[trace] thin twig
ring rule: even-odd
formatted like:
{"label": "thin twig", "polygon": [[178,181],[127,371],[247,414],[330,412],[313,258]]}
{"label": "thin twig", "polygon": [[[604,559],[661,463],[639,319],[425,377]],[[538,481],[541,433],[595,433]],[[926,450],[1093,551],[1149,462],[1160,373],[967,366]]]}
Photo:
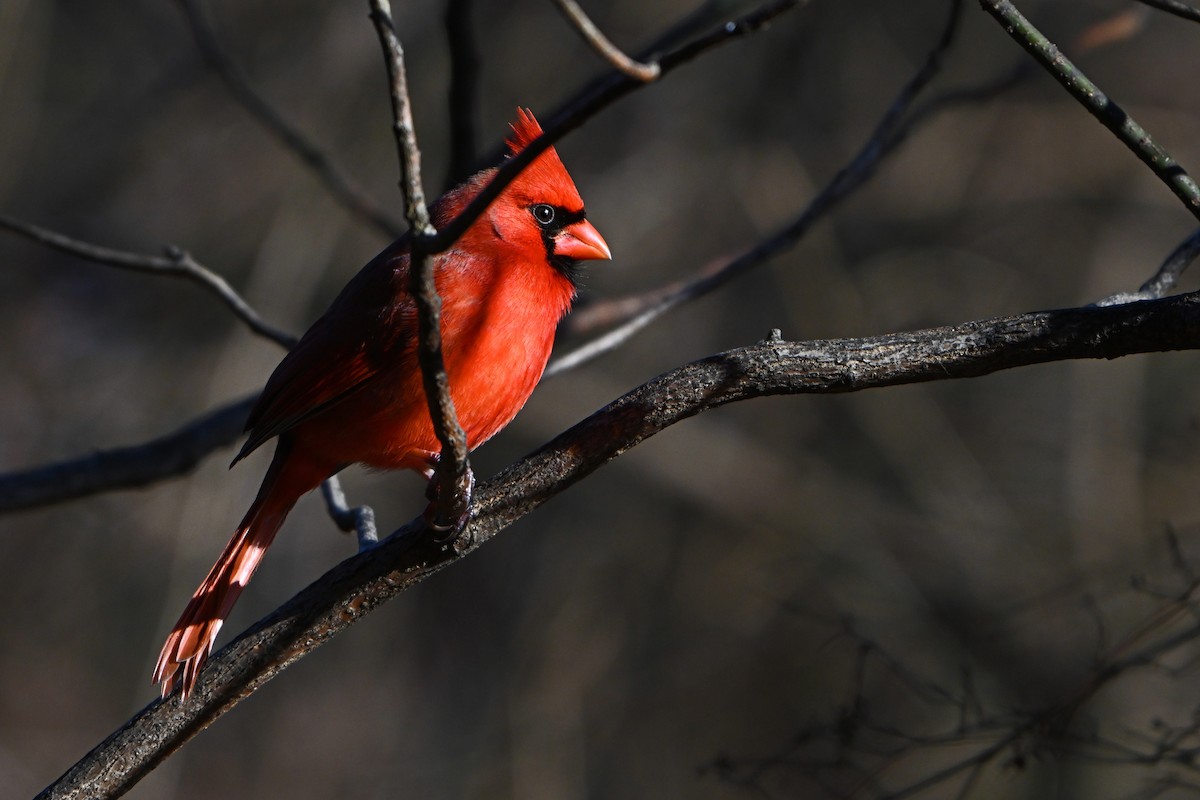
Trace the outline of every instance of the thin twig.
{"label": "thin twig", "polygon": [[252,86],[244,72],[221,45],[210,22],[200,8],[198,0],[179,0],[181,6],[202,55],[225,84],[233,98],[316,174],[329,193],[342,205],[392,239],[400,238],[403,228],[372,199],[364,189],[335,163],[328,153],[317,145],[297,126],[289,120]]}
{"label": "thin twig", "polygon": [[[732,26],[728,33],[739,36],[764,30],[774,18],[790,10],[807,4],[810,0],[770,0],[756,9],[738,18],[731,19],[729,15],[741,4],[738,0],[706,0],[660,34],[649,44],[640,50],[635,57],[642,62],[656,61],[663,69],[662,58],[691,45],[707,41],[709,47],[723,43],[718,38],[727,26]],[[617,70],[593,79],[550,110],[538,116],[544,129],[549,129],[571,118],[581,108],[586,108],[591,99],[611,91],[612,85],[630,79]],[[508,149],[502,145],[494,148],[476,163],[478,170],[503,162]]]}
{"label": "thin twig", "polygon": [[342,562],[215,655],[190,698],[183,703],[155,700],[47,788],[39,798],[113,797],[127,790],[186,741],[290,665],[391,598],[460,558],[622,453],[677,422],[729,403],[770,395],[847,392],[911,383],[973,377],[1026,365],[1082,358],[1114,358],[1135,353],[1195,348],[1200,340],[1200,292],[1145,303],[1040,312],[878,337],[792,343],[774,339],[681,366],[629,392],[479,487],[468,546],[460,553],[437,544],[432,537],[410,535],[423,526],[408,525],[371,550]]}
{"label": "thin twig", "polygon": [[[636,309],[636,314],[617,327],[551,362],[545,374],[550,377],[574,368],[615,349],[659,317],[679,306],[709,293],[794,246],[816,222],[873,176],[882,160],[904,140],[918,121],[926,115],[914,115],[906,125],[901,122],[917,96],[939,72],[945,55],[955,39],[961,19],[962,0],[951,0],[949,13],[938,40],[916,73],[901,89],[861,149],[810,202],[793,221],[716,268],[708,267],[691,281],[677,286],[667,294],[658,289],[650,294],[645,308]],[[940,105],[928,107],[933,111],[947,106]]]}
{"label": "thin twig", "polygon": [[325,479],[321,486],[322,495],[325,501],[328,512],[340,530],[347,532],[354,531],[357,537],[358,546],[360,551],[372,548],[379,543],[374,511],[370,506],[364,505],[349,507],[337,474]]}
{"label": "thin twig", "polygon": [[[810,203],[791,224],[735,256],[703,268],[688,281],[675,281],[639,294],[600,302],[577,310],[566,319],[566,330],[574,334],[583,334],[612,325],[611,329],[555,359],[545,372],[548,377],[573,369],[616,349],[657,319],[673,309],[713,291],[744,272],[768,262],[777,253],[771,245],[772,240],[781,239],[785,248],[798,243],[815,220],[835,207],[828,198],[848,195],[859,188],[873,175],[878,163],[888,156],[920,126],[944,111],[966,104],[989,99],[1016,86],[1032,74],[1031,64],[1024,60],[1008,73],[975,86],[947,90],[916,107],[901,125],[900,117],[922,88],[936,72],[944,52],[952,40],[946,35],[954,30],[958,4],[951,11],[952,16],[937,45],[913,79],[903,88],[860,151]],[[1114,303],[1147,298],[1153,295],[1128,293],[1110,298]],[[1088,44],[1089,50],[1113,40]]]}
{"label": "thin twig", "polygon": [[1141,3],[1159,10],[1196,22],[1200,22],[1200,10],[1178,0],[1139,0]]}
{"label": "thin twig", "polygon": [[182,277],[199,284],[214,294],[241,320],[254,332],[289,349],[297,341],[296,337],[269,324],[219,275],[204,267],[187,252],[175,246],[166,246],[164,256],[152,256],[113,249],[81,241],[0,213],[0,227],[36,242],[74,256],[100,264],[128,270]]}
{"label": "thin twig", "polygon": [[1096,305],[1107,305],[1161,298],[1174,288],[1182,274],[1200,253],[1200,229],[1197,229],[1168,256],[1155,274],[1141,286],[1137,292],[1118,293],[1097,301]]}
{"label": "thin twig", "polygon": [[[516,177],[530,163],[569,132],[579,127],[620,98],[646,85],[622,73],[614,71],[591,85],[578,95],[549,122],[543,121],[543,134],[532,141],[518,154],[500,163],[495,174],[467,206],[450,222],[442,227],[428,242],[428,252],[437,254],[448,249]],[[810,0],[775,0],[704,35],[677,47],[662,55],[658,62],[663,76],[713,48],[761,30],[780,15]]]}
{"label": "thin twig", "polygon": [[980,0],[982,7],[994,17],[999,24],[1079,102],[1137,156],[1182,201],[1189,212],[1200,219],[1200,188],[1185,170],[1131,117],[1095,85],[1008,0]]}
{"label": "thin twig", "polygon": [[441,447],[437,469],[438,493],[437,524],[452,527],[467,514],[473,480],[468,459],[468,443],[455,411],[443,358],[440,325],[441,302],[435,287],[431,243],[438,233],[431,224],[421,178],[420,160],[407,85],[402,47],[395,33],[388,0],[369,0],[371,14],[384,54],[388,75],[393,114],[393,125],[401,167],[401,186],[405,199],[406,215],[412,234],[410,265],[410,285],[418,313],[418,340],[417,353],[434,430]]}
{"label": "thin twig", "polygon": [[591,20],[575,0],[553,0],[555,5],[571,25],[592,48],[613,67],[631,78],[646,83],[656,80],[661,75],[661,69],[658,63],[652,61],[644,63],[631,58],[607,38]]}

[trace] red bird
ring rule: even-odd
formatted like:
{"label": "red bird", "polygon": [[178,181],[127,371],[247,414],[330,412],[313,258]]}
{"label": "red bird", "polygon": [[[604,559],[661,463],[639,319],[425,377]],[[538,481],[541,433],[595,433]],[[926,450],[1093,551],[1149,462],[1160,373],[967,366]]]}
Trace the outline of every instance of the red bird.
{"label": "red bird", "polygon": [[[234,463],[270,439],[278,436],[275,454],[254,503],[167,638],[153,674],[165,697],[178,683],[187,697],[225,619],[297,499],[349,464],[360,463],[375,469],[412,469],[431,475],[440,449],[433,430],[416,355],[417,318],[409,287],[409,237],[390,245],[359,272],[276,368],[246,422],[249,437]],[[451,249],[434,257],[435,284],[442,301],[441,335],[451,394],[470,449],[482,444],[512,420],[538,383],[550,354],[557,325],[575,297],[574,275],[578,261],[611,258],[607,243],[586,218],[581,197],[553,147],[542,153],[508,186]],[[492,178],[493,169],[482,171],[442,197],[430,210],[435,227],[450,222]],[[543,132],[530,112],[519,108],[508,148],[515,155]]]}

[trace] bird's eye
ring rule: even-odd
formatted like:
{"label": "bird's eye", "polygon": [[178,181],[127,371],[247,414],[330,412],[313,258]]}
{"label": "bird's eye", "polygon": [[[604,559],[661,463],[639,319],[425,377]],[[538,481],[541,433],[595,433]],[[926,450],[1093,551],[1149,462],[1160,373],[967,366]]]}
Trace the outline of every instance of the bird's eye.
{"label": "bird's eye", "polygon": [[553,206],[546,204],[536,204],[531,207],[531,212],[538,223],[544,227],[551,225],[555,221],[556,211]]}

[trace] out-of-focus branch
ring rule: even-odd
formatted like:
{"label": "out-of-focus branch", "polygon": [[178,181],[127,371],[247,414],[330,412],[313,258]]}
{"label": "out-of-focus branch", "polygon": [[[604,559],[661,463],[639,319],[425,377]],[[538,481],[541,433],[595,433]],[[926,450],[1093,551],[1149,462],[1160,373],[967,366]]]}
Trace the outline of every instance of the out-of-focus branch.
{"label": "out-of-focus branch", "polygon": [[[790,224],[735,256],[708,264],[688,280],[677,280],[635,295],[595,302],[570,314],[563,328],[571,334],[584,335],[606,328],[611,329],[555,359],[545,373],[549,377],[575,368],[618,348],[661,316],[683,304],[698,299],[797,243],[818,219],[867,182],[885,158],[892,154],[917,128],[945,111],[994,98],[1033,75],[1031,63],[1023,61],[1008,73],[975,86],[950,89],[916,106],[914,100],[936,74],[957,28],[961,4],[955,1],[940,39],[916,74],[902,89],[859,152]],[[1111,30],[1122,13],[1088,27],[1075,41],[1081,49],[1093,49],[1120,40]],[[1146,286],[1136,294],[1113,295],[1112,303],[1157,296],[1145,294]],[[1107,34],[1098,33],[1097,26],[1110,28]],[[1122,35],[1131,35],[1134,31],[1123,28]]]}
{"label": "out-of-focus branch", "polygon": [[441,447],[437,470],[438,500],[434,525],[453,529],[467,515],[474,480],[470,469],[466,435],[459,422],[452,399],[442,351],[440,327],[441,304],[434,281],[431,243],[437,235],[427,209],[421,175],[421,166],[409,96],[402,47],[395,33],[388,0],[369,0],[371,13],[383,50],[387,69],[394,120],[393,124],[401,168],[401,188],[405,197],[406,215],[412,234],[410,265],[410,287],[417,307],[418,325],[417,353],[434,430]]}
{"label": "out-of-focus branch", "polygon": [[342,562],[214,656],[190,698],[183,703],[154,701],[42,792],[39,798],[112,797],[121,794],[186,741],[291,664],[359,620],[376,607],[460,558],[612,459],[677,422],[728,403],[772,395],[849,392],[902,384],[979,376],[1011,368],[1068,359],[1113,358],[1137,353],[1196,348],[1200,338],[1200,292],[1144,303],[1039,312],[872,338],[787,342],[775,335],[755,345],[716,355],[677,368],[629,392],[479,487],[468,540],[461,552],[440,546],[432,537],[413,535],[423,527],[417,523],[402,529],[375,548]]}
{"label": "out-of-focus branch", "polygon": [[661,73],[660,65],[652,61],[643,63],[630,57],[608,39],[591,20],[575,0],[553,0],[555,5],[571,25],[591,47],[615,69],[636,80],[647,83],[656,80]]}
{"label": "out-of-focus branch", "polygon": [[[1163,660],[1177,661],[1181,651],[1193,649],[1200,636],[1198,593],[1200,585],[1180,554],[1174,553],[1175,568],[1184,579],[1183,589],[1158,595],[1163,601],[1114,644],[1109,644],[1104,618],[1093,608],[1099,630],[1095,663],[1079,683],[1035,708],[1001,708],[978,697],[968,664],[963,666],[961,687],[944,686],[917,676],[900,659],[844,622],[838,638],[849,639],[855,650],[851,696],[836,719],[809,724],[774,754],[749,758],[718,757],[707,768],[723,780],[764,793],[776,779],[785,781],[794,794],[797,780],[824,787],[838,787],[829,794],[887,800],[920,796],[938,786],[958,798],[972,797],[984,769],[1010,769],[1004,784],[1012,789],[1012,768],[1019,770],[1028,759],[1052,755],[1116,767],[1177,769],[1200,777],[1195,744],[1200,736],[1200,719],[1195,715],[1177,727],[1157,718],[1148,724],[1139,716],[1135,724],[1122,726],[1116,738],[1091,720],[1081,721],[1081,713],[1103,688],[1151,665],[1168,674],[1177,672]],[[897,723],[884,718],[873,701],[880,693],[865,680],[869,669],[877,687],[879,674],[924,710],[921,723]],[[1163,797],[1162,789],[1194,786],[1174,775],[1150,775],[1147,790],[1128,797]],[[889,777],[890,768],[900,763],[931,764],[925,775],[910,769]]]}
{"label": "out-of-focus branch", "polygon": [[450,158],[446,184],[448,190],[468,178],[477,153],[477,132],[475,120],[478,98],[480,60],[472,24],[473,0],[448,0],[444,18],[450,62],[450,78],[448,92],[450,139]]}
{"label": "out-of-focus branch", "polygon": [[316,174],[332,196],[347,209],[392,239],[399,238],[403,231],[400,225],[374,201],[364,189],[338,166],[329,155],[289,120],[252,86],[246,75],[218,41],[212,26],[199,6],[199,0],[179,0],[181,6],[202,55],[225,84],[233,98],[238,102],[288,149]]}
{"label": "out-of-focus branch", "polygon": [[107,491],[140,487],[187,473],[214,450],[234,444],[243,432],[244,424],[255,398],[251,397],[226,405],[160,438],[133,446],[97,452],[83,457],[25,471],[0,475],[0,513],[37,507]]}
{"label": "out-of-focus branch", "polygon": [[152,256],[117,250],[77,240],[61,234],[0,213],[0,227],[18,235],[68,254],[100,264],[128,270],[182,277],[197,283],[214,294],[241,320],[254,332],[288,349],[296,343],[296,337],[269,324],[219,275],[206,268],[185,251],[175,246],[167,246],[164,256]]}
{"label": "out-of-focus branch", "polygon": [[[656,319],[682,304],[703,296],[794,246],[816,222],[870,179],[886,156],[898,146],[925,115],[914,115],[901,124],[915,99],[940,71],[945,54],[954,42],[962,16],[962,0],[952,0],[946,22],[937,41],[916,73],[901,89],[862,148],[791,223],[720,265],[709,266],[692,280],[649,292],[640,298],[627,298],[621,301],[627,318],[615,328],[553,361],[546,370],[547,377],[575,368],[618,347]],[[585,326],[601,315],[612,316],[611,308],[583,310],[570,318],[570,326]]]}
{"label": "out-of-focus branch", "polygon": [[1140,0],[1138,1],[1150,7],[1196,22],[1200,22],[1200,10],[1178,0]]}
{"label": "out-of-focus branch", "polygon": [[998,21],[1006,32],[1057,80],[1064,88],[1138,157],[1184,204],[1190,213],[1200,219],[1200,188],[1183,167],[1132,118],[1093,83],[1008,0],[980,0],[982,7]]}

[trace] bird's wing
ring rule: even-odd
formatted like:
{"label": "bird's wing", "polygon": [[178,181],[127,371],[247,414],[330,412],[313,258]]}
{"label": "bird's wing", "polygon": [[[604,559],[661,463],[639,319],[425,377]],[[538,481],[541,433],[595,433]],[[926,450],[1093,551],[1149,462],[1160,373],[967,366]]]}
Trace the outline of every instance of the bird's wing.
{"label": "bird's wing", "polygon": [[375,258],[354,277],[325,313],[278,365],[249,415],[246,427],[250,434],[234,463],[273,437],[286,432],[306,419],[330,407],[365,386],[385,367],[415,356],[416,309],[405,287],[408,277],[408,257],[398,243]]}

